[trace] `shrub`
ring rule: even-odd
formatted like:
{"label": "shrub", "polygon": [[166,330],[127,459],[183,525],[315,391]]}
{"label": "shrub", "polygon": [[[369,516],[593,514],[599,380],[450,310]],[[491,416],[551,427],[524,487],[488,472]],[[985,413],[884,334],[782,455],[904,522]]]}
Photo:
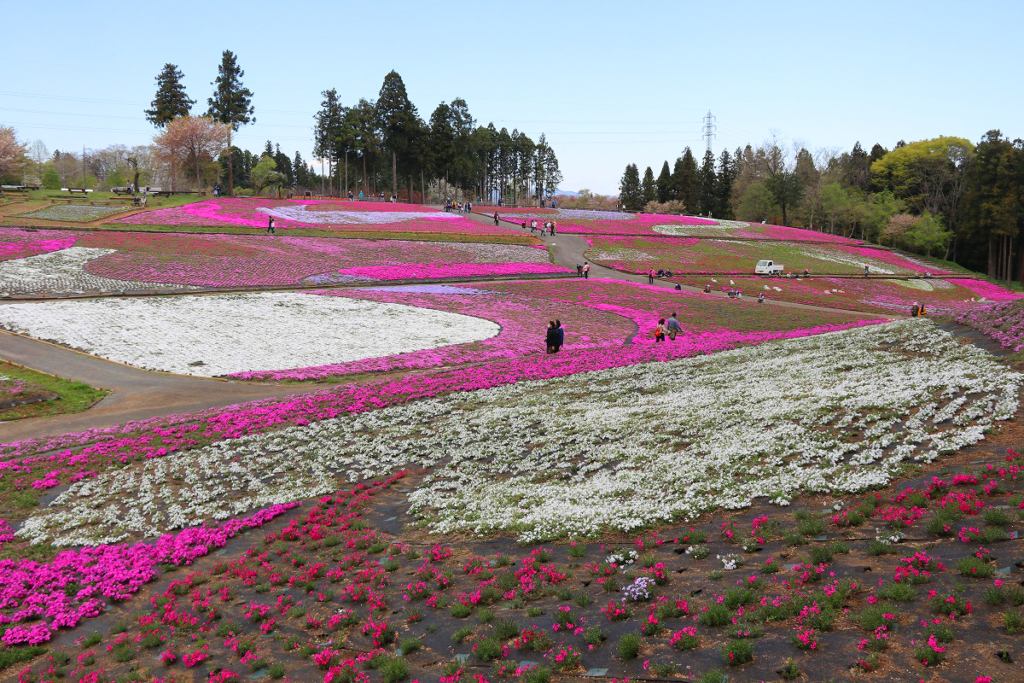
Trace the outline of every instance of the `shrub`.
{"label": "shrub", "polygon": [[484,661],[491,661],[501,656],[502,652],[502,642],[493,636],[484,638],[476,644],[474,655],[478,658]]}
{"label": "shrub", "polygon": [[400,643],[399,649],[403,655],[407,655],[422,648],[422,641],[417,638],[405,638]]}
{"label": "shrub", "polygon": [[917,595],[917,591],[910,585],[906,583],[894,583],[889,584],[879,591],[878,596],[884,599],[900,602],[908,602],[914,600]]}
{"label": "shrub", "polygon": [[473,610],[472,606],[460,603],[456,603],[449,610],[452,617],[457,618],[466,618],[471,614]]}
{"label": "shrub", "polygon": [[91,647],[97,644],[102,641],[102,636],[97,632],[93,632],[84,638],[82,642],[82,647],[87,648]]}
{"label": "shrub", "polygon": [[279,679],[283,677],[286,673],[286,669],[284,665],[280,663],[272,663],[268,669],[268,673],[271,679]]}
{"label": "shrub", "polygon": [[788,658],[786,663],[778,672],[781,677],[785,680],[795,680],[801,676],[801,671],[792,658]]}
{"label": "shrub", "polygon": [[1003,510],[992,508],[990,507],[985,510],[983,517],[987,524],[995,526],[1003,526],[1009,523],[1010,519],[1009,515]]}
{"label": "shrub", "polygon": [[724,661],[731,666],[737,666],[752,661],[754,654],[754,648],[753,641],[745,639],[730,640],[724,647],[722,651]]}
{"label": "shrub", "polygon": [[468,627],[463,627],[455,631],[452,635],[452,640],[457,643],[460,643],[473,634],[474,631],[473,628],[466,626]]}
{"label": "shrub", "polygon": [[725,673],[719,670],[714,670],[705,673],[697,679],[697,683],[725,683],[728,679]]}
{"label": "shrub", "polygon": [[620,639],[617,646],[617,652],[620,659],[624,661],[628,661],[634,659],[638,656],[640,647],[640,638],[635,634],[627,634]]}
{"label": "shrub", "polygon": [[4,669],[20,662],[32,659],[46,652],[46,648],[38,646],[27,646],[0,650],[0,670]]}
{"label": "shrub", "polygon": [[569,547],[568,553],[570,557],[575,558],[581,558],[585,556],[587,551],[587,545],[575,544]]}
{"label": "shrub", "polygon": [[409,665],[405,660],[399,657],[391,656],[382,658],[384,661],[379,665],[378,669],[385,683],[398,683],[409,677]]}
{"label": "shrub", "polygon": [[498,639],[502,641],[508,640],[519,635],[520,630],[518,624],[514,621],[510,619],[503,619],[493,623],[492,627],[494,636]]}
{"label": "shrub", "polygon": [[886,626],[890,631],[895,627],[899,614],[895,606],[887,604],[877,604],[868,607],[855,616],[855,618],[858,624],[863,630],[872,632],[881,626]]}
{"label": "shrub", "polygon": [[724,605],[715,603],[705,611],[700,613],[699,620],[701,624],[710,627],[721,627],[731,622],[731,612]]}
{"label": "shrub", "polygon": [[883,543],[877,540],[871,540],[868,545],[867,550],[870,555],[875,556],[879,556],[887,554],[897,554],[897,549],[893,544]]}
{"label": "shrub", "polygon": [[984,560],[974,556],[967,556],[956,562],[956,569],[962,577],[977,578],[990,578],[994,575],[995,569],[992,564]]}
{"label": "shrub", "polygon": [[650,662],[648,668],[656,677],[663,678],[668,678],[674,676],[678,670],[678,665],[671,662]]}
{"label": "shrub", "polygon": [[1006,633],[1013,634],[1018,632],[1024,629],[1024,614],[1016,611],[1010,611],[1003,614],[1002,616]]}
{"label": "shrub", "polygon": [[825,532],[825,523],[821,518],[815,517],[810,517],[799,521],[797,525],[797,528],[800,534],[804,536],[819,536]]}

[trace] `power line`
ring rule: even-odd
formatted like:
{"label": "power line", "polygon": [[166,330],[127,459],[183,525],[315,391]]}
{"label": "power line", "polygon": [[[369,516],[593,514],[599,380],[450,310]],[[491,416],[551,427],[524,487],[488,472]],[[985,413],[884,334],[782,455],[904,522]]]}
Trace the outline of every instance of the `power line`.
{"label": "power line", "polygon": [[707,152],[712,152],[712,141],[716,136],[716,132],[715,118],[709,109],[703,120],[704,122],[703,133],[702,137],[706,140],[706,146]]}

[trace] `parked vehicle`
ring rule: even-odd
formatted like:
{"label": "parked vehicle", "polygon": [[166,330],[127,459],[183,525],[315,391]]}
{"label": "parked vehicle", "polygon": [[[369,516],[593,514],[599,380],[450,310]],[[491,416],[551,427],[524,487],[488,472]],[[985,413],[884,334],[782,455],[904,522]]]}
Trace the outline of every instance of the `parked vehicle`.
{"label": "parked vehicle", "polygon": [[783,264],[775,264],[772,260],[768,260],[759,260],[755,267],[755,274],[772,275],[781,275],[784,269]]}

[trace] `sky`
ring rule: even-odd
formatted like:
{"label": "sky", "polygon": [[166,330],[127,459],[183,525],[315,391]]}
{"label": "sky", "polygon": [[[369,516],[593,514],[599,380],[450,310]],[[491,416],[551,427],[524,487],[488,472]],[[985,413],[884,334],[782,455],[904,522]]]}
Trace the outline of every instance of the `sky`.
{"label": "sky", "polygon": [[950,134],[976,141],[995,127],[1011,138],[1024,137],[1024,96],[1019,69],[1024,62],[1024,3],[1020,0],[962,2],[901,0],[845,2],[693,2],[681,0],[658,2],[452,2],[184,2],[151,7],[121,3],[6,3],[0,100],[0,123],[14,127],[23,141],[42,140],[51,151],[149,143],[155,131],[142,115],[155,95],[155,77],[166,62],[179,65],[196,115],[204,113],[223,50],[233,50],[253,96],[256,120],[232,138],[238,146],[258,152],[267,138],[311,160],[313,118],[324,90],[336,87],[343,104],[376,98],[385,74],[396,69],[424,120],[441,101],[464,98],[478,124],[520,129],[536,140],[543,131],[554,148],[564,177],[561,189],[616,194],[625,165],[651,166],[656,174],[690,145],[698,158],[704,154],[703,116],[714,115],[713,153],[776,137],[788,147],[849,151],[858,140],[865,149]]}

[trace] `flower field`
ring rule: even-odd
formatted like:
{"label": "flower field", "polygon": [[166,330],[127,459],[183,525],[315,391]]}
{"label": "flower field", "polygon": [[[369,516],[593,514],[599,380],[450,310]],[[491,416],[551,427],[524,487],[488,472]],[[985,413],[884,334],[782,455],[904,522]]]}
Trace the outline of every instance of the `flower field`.
{"label": "flower field", "polygon": [[473,220],[461,215],[412,205],[334,200],[287,200],[221,198],[201,201],[177,207],[150,210],[111,221],[118,225],[154,225],[185,228],[196,227],[227,227],[265,229],[271,216],[275,218],[276,228],[280,230],[313,229],[355,233],[427,233],[468,235],[476,237],[508,236],[507,230]]}
{"label": "flower field", "polygon": [[479,318],[400,305],[297,293],[243,294],[130,299],[113,298],[81,301],[54,301],[0,306],[0,325],[19,333],[52,341],[115,361],[144,368],[209,377],[270,368],[305,367],[382,356],[479,340],[498,333],[498,325]]}
{"label": "flower field", "polygon": [[1005,348],[1017,353],[1024,351],[1024,307],[1019,300],[1007,300],[990,306],[980,307],[965,312],[956,318],[956,321],[974,328],[998,342]]}
{"label": "flower field", "polygon": [[53,205],[18,215],[22,217],[44,220],[85,223],[94,221],[126,211],[129,207],[111,207],[66,204],[62,205]]}
{"label": "flower field", "polygon": [[815,275],[862,274],[866,264],[873,274],[913,275],[929,271],[935,274],[941,271],[902,255],[884,250],[853,245],[788,242],[758,242],[678,237],[665,238],[600,236],[588,238],[591,245],[588,257],[601,264],[628,272],[646,272],[652,268],[684,274],[752,274],[757,260],[770,259],[785,266],[787,272],[801,273],[805,268]]}
{"label": "flower field", "polygon": [[706,297],[636,284],[594,278],[586,281],[575,279],[538,282],[518,282],[463,285],[424,285],[321,292],[326,295],[398,304],[478,316],[500,324],[501,333],[482,341],[347,363],[270,372],[237,373],[233,376],[243,379],[292,380],[321,380],[342,375],[477,363],[544,354],[544,329],[548,320],[560,319],[566,332],[563,356],[600,349],[619,354],[625,344],[638,345],[653,344],[652,333],[658,319],[677,311],[684,333],[671,344],[740,343],[751,334],[756,342],[764,332],[784,332],[821,326],[849,324],[857,318],[842,315],[792,309],[768,311],[754,303],[730,305]]}
{"label": "flower field", "polygon": [[257,286],[322,285],[377,281],[565,273],[569,270],[552,264],[546,250],[507,244],[316,238],[114,232],[68,233],[54,231],[42,234],[21,229],[0,228],[0,284],[0,292],[22,295],[57,295],[67,293]]}
{"label": "flower field", "polygon": [[747,297],[755,297],[763,291],[767,298],[810,305],[886,314],[907,314],[916,301],[932,312],[941,312],[956,315],[979,307],[979,293],[960,284],[979,281],[959,279],[920,279],[839,278],[817,277],[794,279],[727,276],[715,277],[682,276],[672,279],[686,285],[700,288],[710,283],[715,291],[740,290]]}
{"label": "flower field", "polygon": [[796,228],[678,215],[633,213],[568,209],[556,209],[479,207],[478,212],[491,217],[496,210],[502,219],[518,223],[524,220],[556,221],[556,232],[627,236],[653,236],[657,234],[676,237],[693,237],[750,240],[776,240],[817,242],[856,245],[858,241],[840,236]]}

